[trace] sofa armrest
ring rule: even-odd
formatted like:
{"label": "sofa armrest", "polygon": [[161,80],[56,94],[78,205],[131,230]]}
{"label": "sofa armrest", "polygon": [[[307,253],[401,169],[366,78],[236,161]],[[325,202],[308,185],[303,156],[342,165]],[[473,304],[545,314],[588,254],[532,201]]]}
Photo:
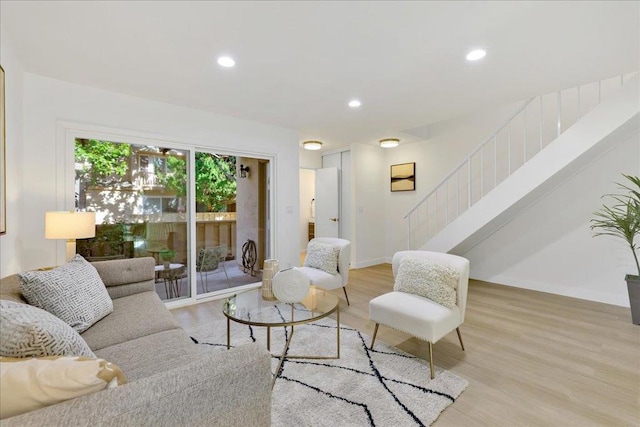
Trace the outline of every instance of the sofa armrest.
{"label": "sofa armrest", "polygon": [[123,385],[3,420],[2,427],[19,426],[67,425],[118,426],[128,425],[145,426],[207,425],[224,426],[269,426],[271,419],[271,357],[264,347],[257,344],[250,344],[224,352],[206,355],[189,364]]}
{"label": "sofa armrest", "polygon": [[104,283],[111,298],[114,299],[123,297],[138,293],[155,290],[155,258],[147,257],[141,258],[131,258],[119,260],[115,260],[94,262],[92,264],[96,269]]}

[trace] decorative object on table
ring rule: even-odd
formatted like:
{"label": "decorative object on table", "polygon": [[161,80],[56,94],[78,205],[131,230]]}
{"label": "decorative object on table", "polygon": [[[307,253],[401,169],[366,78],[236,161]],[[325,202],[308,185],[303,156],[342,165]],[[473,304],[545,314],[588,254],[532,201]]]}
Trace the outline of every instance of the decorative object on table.
{"label": "decorative object on table", "polygon": [[70,261],[75,256],[76,250],[76,239],[90,238],[95,236],[95,212],[57,211],[45,212],[45,239],[66,239],[66,261]]}
{"label": "decorative object on table", "polygon": [[170,267],[171,262],[174,258],[176,254],[175,250],[163,248],[159,253],[159,256],[163,263],[163,265],[165,269],[169,269]]}
{"label": "decorative object on table", "polygon": [[415,162],[409,163],[391,165],[391,179],[390,183],[392,192],[401,191],[415,191]]}
{"label": "decorative object on table", "polygon": [[[447,407],[455,409],[457,399],[468,385],[467,381],[452,371],[436,367],[438,376],[432,380],[424,373],[428,369],[428,361],[408,354],[382,342],[377,343],[374,351],[367,349],[371,337],[351,327],[340,325],[340,340],[342,359],[318,360],[311,363],[307,360],[285,359],[272,393],[272,426],[313,425],[321,418],[322,425],[349,426],[373,425],[378,426],[431,425]],[[296,326],[288,354],[328,354],[334,345],[337,322],[329,317],[308,324]],[[224,316],[220,316],[212,321],[197,326],[187,331],[198,343],[199,349],[207,354],[226,352],[226,332]],[[231,322],[233,345],[239,347],[255,340],[264,347],[267,341],[267,328],[258,328],[243,324]],[[279,349],[284,346],[289,335],[284,328],[270,328],[271,348]],[[273,356],[270,368],[275,373],[279,360]]]}
{"label": "decorative object on table", "polygon": [[278,272],[272,279],[272,290],[275,297],[280,301],[287,303],[294,303],[302,301],[308,293],[310,288],[310,279],[303,273],[296,269],[289,269]]}
{"label": "decorative object on table", "polygon": [[262,298],[266,300],[274,300],[278,299],[274,296],[272,289],[272,280],[274,276],[278,273],[279,269],[279,265],[278,260],[274,259],[266,259],[264,263],[262,278],[262,287],[261,285]]}
{"label": "decorative object on table", "polygon": [[634,240],[640,233],[640,177],[622,174],[630,181],[628,185],[617,183],[619,190],[625,192],[621,194],[607,194],[603,196],[613,199],[613,206],[604,205],[599,211],[594,213],[595,217],[591,221],[591,230],[595,231],[594,236],[615,236],[623,239],[630,248],[638,271],[638,275],[626,274],[626,278],[633,324],[640,325],[640,266],[637,254],[637,247]]}
{"label": "decorative object on table", "polygon": [[257,260],[257,252],[256,245],[254,241],[249,239],[242,245],[242,261],[243,269],[244,273],[250,273],[253,277],[255,273],[254,267]]}

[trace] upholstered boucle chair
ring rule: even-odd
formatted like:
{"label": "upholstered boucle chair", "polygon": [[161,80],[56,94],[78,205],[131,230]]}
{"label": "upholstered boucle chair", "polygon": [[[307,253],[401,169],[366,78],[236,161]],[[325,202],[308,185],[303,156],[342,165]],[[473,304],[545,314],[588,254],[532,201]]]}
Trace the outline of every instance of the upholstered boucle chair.
{"label": "upholstered boucle chair", "polygon": [[350,241],[339,238],[320,237],[312,239],[307,246],[307,253],[303,267],[297,267],[310,279],[311,285],[327,290],[342,288],[348,305],[349,301],[346,289],[349,277],[350,255],[350,249],[351,245]]}
{"label": "upholstered boucle chair", "polygon": [[393,274],[396,281],[393,292],[384,294],[371,300],[369,306],[369,318],[376,323],[371,345],[373,349],[379,325],[382,324],[407,333],[428,342],[431,380],[435,377],[432,348],[433,344],[455,329],[464,352],[464,347],[459,327],[464,322],[469,274],[469,261],[461,257],[448,254],[424,251],[402,251],[395,254],[392,261]]}

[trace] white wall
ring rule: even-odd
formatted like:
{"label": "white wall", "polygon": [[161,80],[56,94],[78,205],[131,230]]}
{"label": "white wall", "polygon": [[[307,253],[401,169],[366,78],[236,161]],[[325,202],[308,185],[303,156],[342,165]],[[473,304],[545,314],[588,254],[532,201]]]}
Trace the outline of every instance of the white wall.
{"label": "white wall", "polygon": [[23,148],[22,128],[23,124],[23,77],[22,66],[11,46],[4,27],[0,25],[0,64],[5,72],[5,101],[6,113],[5,117],[6,129],[5,165],[6,193],[6,219],[7,233],[0,236],[0,278],[22,270],[22,260],[20,256],[24,239],[21,233],[22,223],[22,206]]}
{"label": "white wall", "polygon": [[[385,258],[388,263],[395,252],[407,249],[407,226],[403,217],[415,205],[445,176],[465,158],[468,154],[501,126],[505,121],[523,103],[519,102],[513,104],[489,107],[478,113],[429,125],[429,140],[407,144],[400,144],[397,148],[383,150],[384,162],[383,167],[384,182],[380,187],[382,194],[378,196],[384,199],[386,244]],[[390,165],[408,162],[416,162],[416,191],[390,192]]]}
{"label": "white wall", "polygon": [[300,168],[311,169],[317,169],[322,168],[322,153],[319,151],[307,150],[301,147],[299,149],[299,158]]}
{"label": "white wall", "polygon": [[308,244],[308,230],[309,222],[312,218],[311,205],[312,200],[315,198],[315,169],[300,169],[300,174],[299,178],[300,182],[300,204],[299,208],[300,218],[300,252],[305,252]]}
{"label": "white wall", "polygon": [[44,240],[44,211],[68,208],[73,199],[68,200],[68,179],[58,172],[66,169],[64,151],[65,137],[59,134],[59,121],[81,123],[155,135],[167,146],[172,142],[194,146],[211,148],[220,152],[228,151],[259,155],[275,156],[276,172],[272,185],[276,189],[274,222],[276,231],[274,256],[281,260],[281,266],[297,265],[299,257],[299,231],[297,214],[299,202],[298,180],[289,178],[298,175],[298,135],[296,131],[213,114],[201,111],[100,90],[24,73],[24,161],[18,164],[28,173],[24,173],[23,207],[19,210],[24,224],[20,232],[23,243],[20,254],[23,269],[53,265],[61,261],[56,248],[65,243]]}
{"label": "white wall", "polygon": [[615,182],[622,182],[622,173],[640,176],[640,134],[636,133],[619,142],[615,147],[556,188],[490,237],[464,254],[471,261],[471,276],[477,279],[530,289],[625,306],[629,304],[624,275],[637,273],[630,250],[621,239],[603,237],[593,238],[589,225],[593,212],[599,209],[603,202],[601,195],[616,191]]}
{"label": "white wall", "polygon": [[385,262],[385,212],[384,199],[381,195],[381,189],[385,187],[385,182],[388,178],[388,170],[385,165],[383,150],[379,147],[360,144],[351,144],[351,151],[353,200],[352,222],[355,226],[354,250],[356,255],[352,257],[352,267],[359,268],[379,264]]}

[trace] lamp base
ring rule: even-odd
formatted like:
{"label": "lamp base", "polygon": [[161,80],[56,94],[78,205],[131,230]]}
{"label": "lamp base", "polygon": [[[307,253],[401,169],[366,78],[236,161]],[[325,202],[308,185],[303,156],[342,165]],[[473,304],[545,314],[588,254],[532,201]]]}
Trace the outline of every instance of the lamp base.
{"label": "lamp base", "polygon": [[66,262],[68,262],[75,256],[76,252],[76,240],[74,239],[68,239],[66,242]]}

